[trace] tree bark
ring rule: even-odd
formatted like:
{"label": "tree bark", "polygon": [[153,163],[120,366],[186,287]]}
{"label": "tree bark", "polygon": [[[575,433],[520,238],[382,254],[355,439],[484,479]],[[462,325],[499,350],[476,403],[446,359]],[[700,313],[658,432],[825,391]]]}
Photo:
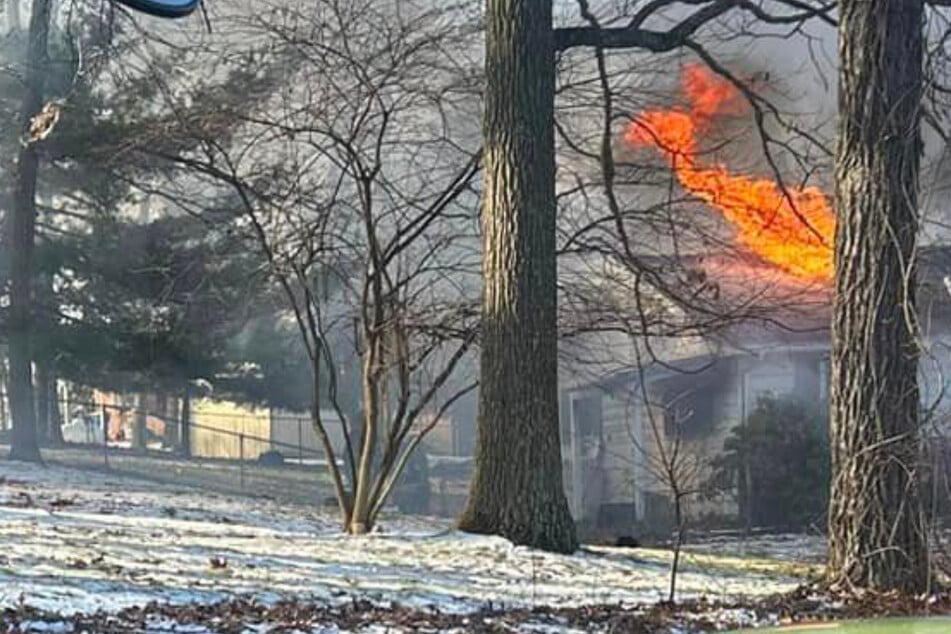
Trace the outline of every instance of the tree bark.
{"label": "tree bark", "polygon": [[839,114],[835,165],[837,213],[830,420],[833,479],[829,515],[831,581],[847,587],[920,592],[928,586],[928,572],[925,529],[918,496],[918,436],[917,333],[911,317],[915,308],[914,252],[918,228],[918,180],[921,149],[920,126],[923,9],[921,0],[845,0],[839,4]]}
{"label": "tree bark", "polygon": [[551,0],[486,0],[486,96],[484,120],[484,244],[481,367],[476,464],[467,507],[460,520],[460,527],[469,532],[498,534],[520,544],[558,552],[573,552],[577,547],[576,533],[563,490],[558,419],[557,368],[554,152],[554,59]]}
{"label": "tree bark", "polygon": [[[33,261],[35,238],[36,207],[35,200],[38,165],[38,156],[34,142],[21,146],[18,157],[12,221],[10,301],[9,314],[10,409],[13,420],[13,429],[10,455],[11,459],[39,462],[41,458],[38,448],[32,377]],[[51,0],[33,0],[31,13],[23,106],[20,115],[20,131],[26,137],[33,116],[41,111],[43,99]]]}

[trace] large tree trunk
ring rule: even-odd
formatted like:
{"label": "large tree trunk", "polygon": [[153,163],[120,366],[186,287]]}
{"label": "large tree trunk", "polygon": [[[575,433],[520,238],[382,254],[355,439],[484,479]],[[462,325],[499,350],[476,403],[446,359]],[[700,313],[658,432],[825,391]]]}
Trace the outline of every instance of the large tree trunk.
{"label": "large tree trunk", "polygon": [[831,579],[848,587],[922,591],[928,582],[925,527],[920,513],[918,493],[918,407],[916,330],[911,322],[915,307],[914,249],[917,233],[918,176],[921,147],[919,122],[922,79],[922,0],[845,0],[840,3],[839,34],[840,39],[839,112],[835,170],[837,210],[835,298],[833,324],[831,431],[833,482],[829,514]]}
{"label": "large tree trunk", "polygon": [[[9,319],[10,404],[13,426],[10,457],[17,460],[40,461],[34,406],[32,374],[33,264],[36,211],[35,199],[38,164],[38,156],[34,143],[28,143],[19,149],[12,220],[11,251],[11,277]],[[32,117],[41,111],[43,99],[51,0],[34,0],[32,4],[23,106],[20,115],[20,131],[26,138]]]}
{"label": "large tree trunk", "polygon": [[554,63],[551,0],[488,0],[486,4],[486,97],[484,121],[484,277],[481,352],[481,374],[476,464],[468,505],[459,523],[464,531],[502,535],[516,543],[559,552],[571,552],[577,548],[576,534],[563,489],[558,421],[557,368],[554,152]]}

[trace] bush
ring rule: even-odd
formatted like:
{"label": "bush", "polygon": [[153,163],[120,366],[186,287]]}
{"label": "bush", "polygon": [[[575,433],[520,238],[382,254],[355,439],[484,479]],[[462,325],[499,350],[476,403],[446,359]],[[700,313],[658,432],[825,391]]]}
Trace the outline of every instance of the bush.
{"label": "bush", "polygon": [[723,453],[713,460],[713,489],[718,490],[736,490],[742,521],[748,517],[754,526],[792,528],[798,529],[821,521],[826,507],[829,485],[829,455],[825,419],[794,399],[767,397],[760,399],[743,424],[734,428],[724,443]]}

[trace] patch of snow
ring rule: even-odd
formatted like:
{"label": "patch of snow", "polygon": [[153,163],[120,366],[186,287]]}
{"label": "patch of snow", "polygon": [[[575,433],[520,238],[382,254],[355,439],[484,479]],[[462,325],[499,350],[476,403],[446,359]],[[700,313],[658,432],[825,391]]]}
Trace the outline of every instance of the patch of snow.
{"label": "patch of snow", "polygon": [[815,563],[823,560],[826,553],[826,539],[819,535],[797,534],[786,533],[782,534],[742,536],[721,536],[704,538],[685,547],[689,552],[762,558],[790,562],[808,562]]}
{"label": "patch of snow", "polygon": [[701,619],[713,622],[718,631],[729,630],[740,628],[751,628],[774,627],[780,624],[779,618],[774,613],[766,617],[761,617],[753,610],[746,608],[719,608],[712,613],[692,614],[686,614],[685,619],[689,622],[696,621]]}
{"label": "patch of snow", "polygon": [[19,631],[24,632],[37,632],[54,633],[58,634],[74,631],[71,623],[60,621],[49,622],[43,621],[24,621],[18,624]]}
{"label": "patch of snow", "polygon": [[[62,615],[115,610],[152,601],[205,603],[247,594],[265,602],[290,597],[341,603],[358,596],[384,605],[390,602],[463,614],[490,604],[496,607],[573,607],[597,604],[637,605],[665,598],[668,572],[665,564],[617,553],[584,552],[569,556],[532,551],[496,537],[469,535],[449,530],[449,524],[433,520],[387,519],[383,532],[357,537],[340,535],[338,518],[329,513],[257,499],[237,498],[128,479],[114,479],[108,474],[0,461],[0,540],[6,547],[0,555],[0,608],[22,603]],[[756,596],[790,590],[799,583],[799,579],[738,571],[707,570],[685,566],[679,577],[680,598],[711,596],[726,598]]]}

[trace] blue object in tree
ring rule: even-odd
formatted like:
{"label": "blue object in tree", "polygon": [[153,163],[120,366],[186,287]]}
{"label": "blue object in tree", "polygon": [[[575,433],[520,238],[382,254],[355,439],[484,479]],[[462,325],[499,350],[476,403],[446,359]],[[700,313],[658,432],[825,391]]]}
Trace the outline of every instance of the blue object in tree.
{"label": "blue object in tree", "polygon": [[135,10],[156,16],[168,18],[177,18],[186,16],[193,12],[199,5],[200,0],[115,0],[116,2],[129,7]]}

